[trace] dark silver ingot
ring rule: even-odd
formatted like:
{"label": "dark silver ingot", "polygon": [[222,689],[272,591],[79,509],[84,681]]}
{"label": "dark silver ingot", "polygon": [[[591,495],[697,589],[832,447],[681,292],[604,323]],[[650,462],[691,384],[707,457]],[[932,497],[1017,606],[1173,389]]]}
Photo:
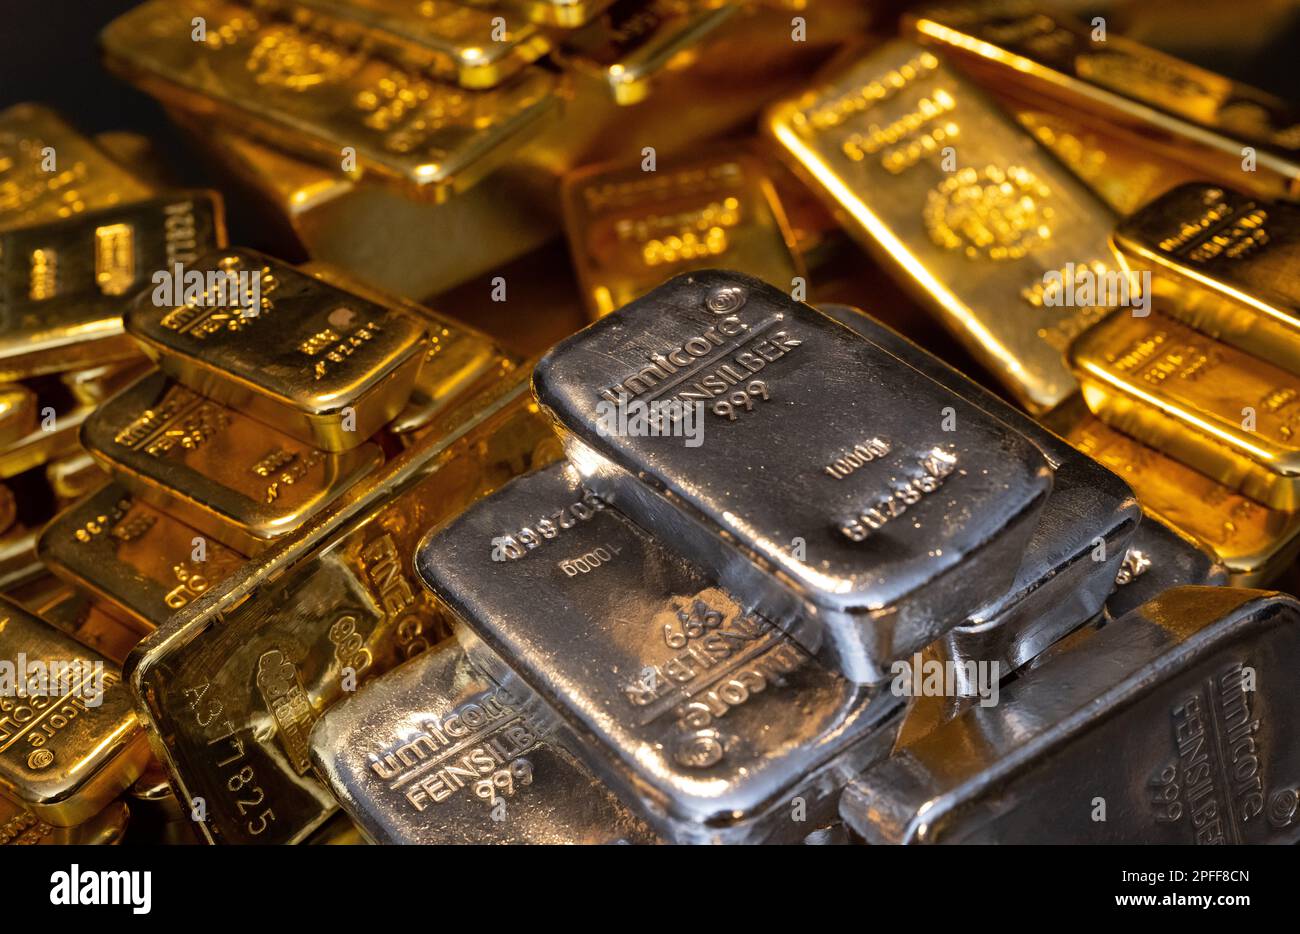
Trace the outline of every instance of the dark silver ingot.
{"label": "dark silver ingot", "polygon": [[565,752],[543,737],[514,695],[487,681],[469,665],[464,653],[450,640],[410,660],[329,708],[311,731],[310,754],[317,772],[337,798],[346,813],[372,842],[388,844],[482,844],[487,843],[586,844],[655,842],[653,834]]}
{"label": "dark silver ingot", "polygon": [[[705,567],[725,585],[776,621],[803,619],[818,625],[828,661],[854,681],[871,684],[888,678],[890,664],[933,640],[1008,589],[1052,483],[1049,464],[1030,442],[890,354],[760,280],[722,270],[681,275],[557,345],[536,367],[535,395],[564,431],[568,454],[594,491]],[[702,405],[703,444],[689,448],[683,438],[601,430],[602,409],[654,401]],[[941,428],[950,406],[957,414],[956,431]]]}
{"label": "dark silver ingot", "polygon": [[[1022,412],[881,323],[849,305],[822,305],[820,311],[875,343],[1033,442],[1044,454],[1054,470],[1054,483],[1010,589],[972,612],[964,623],[942,636],[942,653],[955,662],[997,662],[1002,675],[1016,670],[1065,635],[1100,613],[1114,586],[1142,513],[1132,490],[1120,477],[1080,452]],[[956,668],[964,691],[966,668]],[[1168,583],[1199,583],[1203,580],[1181,580]]]}
{"label": "dark silver ingot", "polygon": [[1229,582],[1227,569],[1193,541],[1180,534],[1150,515],[1144,517],[1136,533],[1130,541],[1116,580],[1116,587],[1106,601],[1106,615],[1112,619],[1118,618],[1156,597],[1169,588],[1187,585],[1223,586]]}
{"label": "dark silver ingot", "polygon": [[841,816],[854,832],[871,843],[1281,843],[1299,841],[1300,725],[1293,682],[1300,655],[1300,602],[1277,593],[1214,587],[1179,587],[1086,637],[1003,688],[998,706],[975,706],[864,773],[849,786],[841,801]]}
{"label": "dark silver ingot", "polygon": [[[858,686],[819,664],[785,632],[747,609],[700,570],[584,491],[573,467],[558,464],[513,481],[422,542],[415,562],[424,581],[461,617],[458,629],[472,661],[514,693],[519,679],[555,712],[582,761],[666,838],[677,843],[798,841],[835,819],[837,795],[851,776],[888,753],[903,701],[888,692]],[[512,532],[542,516],[555,518],[557,533],[532,547],[510,547]]]}

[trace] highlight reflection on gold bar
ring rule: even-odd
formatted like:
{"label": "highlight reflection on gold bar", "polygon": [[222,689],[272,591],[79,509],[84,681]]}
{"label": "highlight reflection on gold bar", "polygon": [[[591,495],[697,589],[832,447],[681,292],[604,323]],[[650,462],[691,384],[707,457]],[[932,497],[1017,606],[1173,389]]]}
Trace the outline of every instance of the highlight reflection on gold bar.
{"label": "highlight reflection on gold bar", "polygon": [[99,604],[83,592],[67,585],[49,574],[45,574],[9,592],[13,599],[50,624],[101,655],[119,667],[142,637],[139,628],[126,625],[117,618],[105,612]]}
{"label": "highlight reflection on gold bar", "polygon": [[10,479],[26,471],[76,453],[79,449],[78,434],[83,423],[93,410],[93,406],[79,406],[69,411],[55,414],[50,422],[44,419],[25,435],[11,442],[8,447],[0,449],[0,479]]}
{"label": "highlight reflection on gold bar", "polygon": [[1300,374],[1300,208],[1281,202],[1266,202],[1214,185],[1199,183],[1179,187],[1119,224],[1113,240],[1129,266],[1151,272],[1153,293],[1163,300],[1164,310],[1206,334]]}
{"label": "highlight reflection on gold bar", "polygon": [[81,499],[103,484],[107,475],[92,456],[82,449],[49,462],[45,466],[45,479],[54,496],[57,508],[61,509]]}
{"label": "highlight reflection on gold bar", "polygon": [[45,527],[38,542],[38,554],[45,566],[70,583],[95,595],[105,610],[145,635],[246,562],[244,557],[214,541],[207,541],[195,530],[129,495],[123,488],[111,482],[58,516]]}
{"label": "highlight reflection on gold bar", "polygon": [[768,112],[764,126],[792,164],[826,200],[854,237],[896,268],[964,344],[1028,408],[1044,411],[1070,395],[1077,387],[1063,359],[1072,338],[1106,313],[1097,307],[1050,307],[1044,300],[1046,274],[1081,266],[1104,272],[1114,261],[1107,241],[1114,220],[1109,210],[1006,116],[932,52],[898,40],[881,47],[802,96],[778,104]]}
{"label": "highlight reflection on gold bar", "polygon": [[144,286],[158,270],[171,270],[176,263],[189,264],[199,255],[225,243],[220,198],[212,192],[178,192],[171,195],[81,214],[72,219],[0,232],[0,379],[14,379],[140,358],[140,350],[122,331],[122,313],[131,295]]}
{"label": "highlight reflection on gold bar", "polygon": [[82,430],[82,443],[127,490],[240,553],[257,554],[319,513],[383,461],[382,451],[371,442],[344,453],[331,453],[310,447],[242,414],[170,381],[156,370],[122,391],[92,413]]}
{"label": "highlight reflection on gold bar", "polygon": [[6,598],[0,598],[0,658],[26,677],[23,692],[0,695],[0,793],[17,802],[51,825],[74,826],[94,816],[138,777],[150,755],[128,693],[113,665]]}
{"label": "highlight reflection on gold bar", "polygon": [[125,328],[170,377],[208,397],[247,414],[299,440],[330,451],[343,452],[359,447],[406,404],[427,350],[425,322],[401,308],[382,306],[250,249],[212,251],[192,263],[185,273],[204,276],[207,284],[178,304],[174,295],[159,303],[149,291],[141,293],[125,316]]}
{"label": "highlight reflection on gold bar", "polygon": [[589,311],[596,318],[623,306],[676,274],[694,269],[723,267],[750,274],[783,288],[790,288],[793,277],[805,274],[793,248],[793,237],[773,187],[757,158],[737,148],[710,152],[661,164],[653,174],[642,171],[639,163],[605,164],[583,169],[566,179],[564,189],[566,223],[571,251]]}
{"label": "highlight reflection on gold bar", "polygon": [[1094,458],[1131,484],[1144,510],[1188,536],[1216,556],[1230,572],[1234,586],[1255,587],[1266,584],[1291,564],[1300,546],[1300,512],[1277,511],[1248,498],[1205,475],[1112,428],[1090,414],[1078,401],[1065,404],[1045,417],[1046,424],[1082,452]]}
{"label": "highlight reflection on gold bar", "polygon": [[[168,104],[222,120],[241,131],[320,158],[323,164],[338,167],[351,152],[358,172],[373,173],[435,202],[467,188],[507,159],[524,139],[558,114],[555,76],[534,66],[494,89],[473,91],[440,82],[329,38],[326,34],[271,19],[223,0],[150,0],[114,20],[100,36],[109,64],[126,78]],[[191,21],[196,15],[206,18],[206,41],[193,42]]]}
{"label": "highlight reflection on gold bar", "polygon": [[45,822],[30,811],[10,801],[0,799],[0,846],[55,845],[112,845],[120,842],[126,829],[129,815],[125,802],[114,802],[86,822],[75,827],[55,827]]}
{"label": "highlight reflection on gold bar", "polygon": [[35,393],[27,387],[20,384],[0,385],[0,448],[8,447],[35,429],[37,424],[37,398]]}
{"label": "highlight reflection on gold bar", "polygon": [[1160,313],[1138,318],[1124,312],[1114,314],[1083,335],[1071,349],[1071,360],[1080,381],[1087,407],[1111,426],[1154,447],[1230,487],[1275,508],[1289,510],[1300,508],[1300,377],[1210,338]]}
{"label": "highlight reflection on gold bar", "polygon": [[477,9],[447,0],[424,0],[415,4],[407,0],[254,0],[250,5],[260,12],[280,15],[298,25],[320,30],[351,46],[366,48],[414,70],[424,70],[468,88],[480,89],[498,85],[550,50],[551,35],[519,14],[506,10]]}
{"label": "highlight reflection on gold bar", "polygon": [[150,197],[150,189],[97,148],[55,112],[38,104],[22,103],[0,112],[0,230],[67,219],[81,213]]}
{"label": "highlight reflection on gold bar", "polygon": [[[1084,118],[1103,119],[1113,130],[1126,132],[1154,150],[1263,195],[1275,197],[1300,194],[1300,113],[1273,96],[1106,31],[1102,33],[1066,15],[1046,12],[1029,0],[990,0],[928,10],[916,16],[913,27],[920,38],[961,58],[961,63],[993,84],[1009,84],[1029,95],[1049,99]],[[1257,168],[1243,171],[1244,147],[1252,149]]]}
{"label": "highlight reflection on gold bar", "polygon": [[[344,678],[363,682],[445,638],[449,631],[431,596],[415,577],[409,560],[421,536],[513,476],[557,458],[559,446],[521,378],[510,387],[493,387],[463,411],[475,413],[447,436],[424,439],[357,486],[345,505],[212,588],[203,602],[182,609],[140,645],[127,661],[126,674],[144,705],[155,752],[167,768],[182,801],[200,795],[207,803],[207,820],[197,828],[212,843],[280,843],[305,841],[336,809],[334,798],[312,778],[305,739],[318,714],[345,693]],[[263,800],[251,813],[228,788],[231,775],[251,774],[246,792]]]}

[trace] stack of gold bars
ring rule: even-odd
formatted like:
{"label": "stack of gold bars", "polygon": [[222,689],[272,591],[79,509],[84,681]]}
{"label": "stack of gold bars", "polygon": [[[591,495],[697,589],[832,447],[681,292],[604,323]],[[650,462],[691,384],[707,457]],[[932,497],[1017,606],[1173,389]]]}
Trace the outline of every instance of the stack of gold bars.
{"label": "stack of gold bars", "polygon": [[1112,4],[1095,18],[1013,0],[906,9],[855,0],[145,0],[102,32],[107,67],[160,101],[214,181],[261,231],[255,249],[228,245],[221,194],[173,187],[147,141],[124,132],[88,139],[40,104],[0,111],[0,843],[548,843],[1295,842],[1300,840],[1300,715],[1286,686],[1300,662],[1300,602],[1267,586],[1292,587],[1300,540],[1300,205],[1300,109],[1136,41],[1178,17],[1177,4]]}

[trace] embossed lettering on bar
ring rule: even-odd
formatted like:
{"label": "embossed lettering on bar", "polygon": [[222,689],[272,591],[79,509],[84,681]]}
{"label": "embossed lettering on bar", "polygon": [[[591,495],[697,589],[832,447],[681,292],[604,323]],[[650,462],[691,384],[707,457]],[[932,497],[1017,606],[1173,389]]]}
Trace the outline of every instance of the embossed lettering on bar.
{"label": "embossed lettering on bar", "polygon": [[220,198],[210,192],[179,192],[169,196],[79,214],[70,219],[0,233],[0,379],[21,378],[139,357],[139,348],[123,334],[122,315],[128,302],[158,271],[172,268],[175,263],[190,264],[201,254],[225,243]]}
{"label": "embossed lettering on bar", "polygon": [[[877,346],[759,280],[730,272],[706,271],[678,277],[556,346],[533,372],[536,396],[563,430],[569,455],[598,494],[702,563],[727,587],[780,623],[794,618],[822,624],[824,647],[832,664],[856,682],[881,681],[890,665],[961,622],[970,611],[1006,592],[1051,486],[1050,465],[1030,442]],[[689,447],[683,437],[606,432],[599,414],[623,406],[658,402],[696,406],[703,443]],[[941,428],[948,408],[956,414],[956,432]]]}
{"label": "embossed lettering on bar", "polygon": [[513,475],[559,456],[558,444],[521,381],[510,387],[493,387],[465,408],[466,420],[442,436],[429,435],[359,484],[345,502],[264,556],[257,557],[175,613],[134,651],[124,670],[139,698],[155,753],[165,766],[182,800],[204,797],[208,819],[195,829],[211,843],[284,843],[305,841],[337,809],[334,797],[312,777],[306,741],[315,718],[345,694],[345,679],[354,676],[356,686],[447,637],[446,622],[410,567],[420,536]]}
{"label": "embossed lettering on bar", "polygon": [[1045,276],[1086,268],[1095,273],[1113,272],[1116,264],[1107,241],[1115,219],[1106,206],[965,79],[933,53],[907,41],[884,45],[800,97],[779,103],[769,111],[763,124],[797,172],[848,222],[849,232],[915,287],[957,337],[1027,407],[1040,412],[1060,402],[1077,389],[1063,358],[1073,337],[1107,312],[1100,306],[1054,305]]}
{"label": "embossed lettering on bar", "polygon": [[47,823],[59,826],[74,826],[94,816],[139,776],[148,758],[148,748],[120,674],[112,664],[6,598],[0,597],[0,661],[8,671],[0,697],[0,793],[18,802]]}
{"label": "embossed lettering on bar", "polygon": [[[296,152],[315,155],[323,164],[338,168],[342,146],[354,147],[358,170],[391,181],[412,194],[438,201],[469,187],[510,157],[520,144],[558,115],[557,77],[542,68],[529,68],[498,87],[478,92],[446,84],[330,38],[326,32],[303,29],[222,0],[152,0],[137,7],[110,23],[101,36],[108,64],[126,78],[168,104],[219,118],[239,130]],[[196,44],[190,36],[193,16],[205,17],[207,40]]]}
{"label": "embossed lettering on bar", "polygon": [[[1090,119],[1104,121],[1111,132],[1126,132],[1143,145],[1196,166],[1221,178],[1239,178],[1266,197],[1300,195],[1300,111],[1275,97],[1107,31],[1103,36],[1094,35],[1092,27],[1068,16],[1044,10],[1028,0],[994,0],[936,8],[915,17],[913,28],[922,39],[960,58],[961,63],[994,84],[1009,85]],[[1257,164],[1252,172],[1242,172],[1243,147],[1254,149]]]}
{"label": "embossed lettering on bar", "polygon": [[[170,377],[212,399],[235,408],[302,441],[330,451],[348,451],[363,444],[407,403],[428,347],[425,322],[400,309],[374,303],[249,249],[208,252],[191,267],[214,283],[180,304],[156,304],[152,292],[142,292],[126,315],[126,328]],[[251,294],[258,306],[244,305]],[[226,274],[252,279],[216,278]],[[220,286],[238,281],[239,289]]]}
{"label": "embossed lettering on bar", "polygon": [[834,819],[838,788],[893,743],[886,719],[901,709],[901,698],[854,684],[818,663],[786,633],[747,609],[706,575],[587,492],[572,465],[559,464],[513,481],[422,542],[415,564],[424,581],[456,612],[470,659],[512,693],[535,693],[564,721],[584,762],[667,839],[675,843],[800,841],[808,828],[789,819],[790,800],[802,797],[812,826]]}
{"label": "embossed lettering on bar", "polygon": [[384,844],[595,844],[655,842],[653,833],[528,717],[527,705],[474,670],[459,647],[449,641],[408,662],[333,706],[319,719],[311,734],[311,760],[345,811],[371,841]]}
{"label": "embossed lettering on bar", "polygon": [[1300,377],[1217,341],[1158,312],[1144,318],[1117,313],[1081,337],[1071,348],[1071,360],[1080,381],[1088,408],[1113,427],[1276,509],[1295,510],[1300,504]]}
{"label": "embossed lettering on bar", "polygon": [[823,305],[820,310],[993,416],[1035,444],[1045,454],[1054,471],[1053,486],[1010,588],[996,599],[972,612],[964,624],[952,629],[940,640],[946,657],[957,661],[998,662],[1000,675],[1007,675],[1102,610],[1142,515],[1130,486],[1108,469],[1082,454],[1038,423],[899,334],[856,309],[840,305]]}
{"label": "embossed lettering on bar", "polygon": [[155,370],[131,385],[94,411],[82,428],[82,443],[127,490],[242,554],[257,554],[319,513],[383,461],[382,451],[373,442],[340,454],[317,450],[171,381]]}
{"label": "embossed lettering on bar", "polygon": [[[1023,677],[1003,687],[997,706],[971,708],[851,782],[840,804],[844,821],[871,843],[1013,843],[1040,840],[1047,825],[1058,843],[1163,843],[1167,844],[1294,843],[1300,836],[1295,784],[1300,773],[1300,718],[1296,718],[1293,673],[1300,660],[1300,605],[1290,596],[1227,588],[1179,587],[1098,631],[1092,632]],[[1106,802],[1106,820],[1096,820],[1098,800]]]}
{"label": "embossed lettering on bar", "polygon": [[74,585],[95,594],[105,610],[143,633],[150,632],[177,610],[184,607],[245,562],[245,558],[168,515],[138,501],[117,484],[109,483],[52,520],[41,533],[37,553],[47,567]]}
{"label": "embossed lettering on bar", "polygon": [[783,285],[804,274],[802,263],[793,250],[794,237],[772,184],[757,158],[737,148],[666,161],[653,174],[642,171],[638,162],[592,166],[566,177],[564,189],[565,224],[588,311],[598,318],[641,296],[670,276],[693,269],[725,267]]}
{"label": "embossed lettering on bar", "polygon": [[78,214],[146,198],[152,194],[150,188],[120,166],[52,110],[37,104],[21,103],[0,112],[0,230],[68,219]]}
{"label": "embossed lettering on bar", "polygon": [[1119,224],[1113,239],[1125,260],[1133,267],[1151,271],[1154,293],[1162,300],[1163,310],[1197,329],[1296,373],[1300,373],[1300,208],[1281,202],[1261,201],[1221,187],[1197,183],[1175,189]]}

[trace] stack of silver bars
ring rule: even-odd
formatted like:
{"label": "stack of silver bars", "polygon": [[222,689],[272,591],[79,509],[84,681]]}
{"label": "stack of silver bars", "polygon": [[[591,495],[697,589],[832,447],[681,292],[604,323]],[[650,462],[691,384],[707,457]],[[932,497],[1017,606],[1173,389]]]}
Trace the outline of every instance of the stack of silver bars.
{"label": "stack of silver bars", "polygon": [[[0,842],[416,843],[1295,842],[1300,839],[1300,719],[1285,686],[1300,657],[1300,602],[1259,586],[1285,578],[1300,546],[1300,212],[1300,124],[1275,100],[1120,37],[1013,0],[910,13],[889,38],[871,32],[883,11],[843,0],[510,0],[501,4],[367,0],[150,0],[109,25],[102,39],[109,66],[159,99],[232,185],[251,193],[305,264],[226,244],[221,197],[140,178],[144,145],[125,133],[91,141],[36,104],[0,111],[0,472]],[[466,282],[519,290],[510,264],[563,230],[572,256],[568,300],[593,320],[578,332],[519,297],[496,337],[463,323]],[[988,390],[900,332],[955,352],[1000,389]],[[867,315],[844,299],[889,295]]]}

